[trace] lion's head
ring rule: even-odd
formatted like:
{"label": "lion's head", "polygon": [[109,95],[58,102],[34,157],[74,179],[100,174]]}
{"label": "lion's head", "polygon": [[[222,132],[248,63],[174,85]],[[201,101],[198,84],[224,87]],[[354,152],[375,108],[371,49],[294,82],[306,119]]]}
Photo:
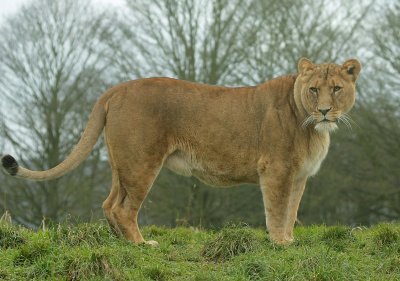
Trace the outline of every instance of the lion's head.
{"label": "lion's head", "polygon": [[332,63],[314,64],[306,58],[301,58],[298,64],[298,70],[299,74],[295,84],[295,93],[296,103],[298,107],[302,107],[306,113],[306,117],[302,125],[304,127],[313,126],[319,132],[330,132],[335,130],[339,121],[349,125],[349,118],[346,114],[354,105],[356,93],[355,88],[355,84],[361,69],[361,65],[358,60],[354,59],[347,60],[343,65],[337,65]]}

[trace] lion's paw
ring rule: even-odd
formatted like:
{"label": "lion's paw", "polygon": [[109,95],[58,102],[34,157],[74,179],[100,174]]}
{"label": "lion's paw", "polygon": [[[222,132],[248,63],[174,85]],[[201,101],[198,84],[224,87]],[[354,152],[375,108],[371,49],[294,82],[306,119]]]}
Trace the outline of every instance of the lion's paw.
{"label": "lion's paw", "polygon": [[145,241],[144,244],[147,245],[151,246],[152,247],[159,247],[159,243],[157,241],[151,240],[147,240],[149,241]]}
{"label": "lion's paw", "polygon": [[288,245],[292,244],[294,241],[294,239],[292,238],[287,237],[284,237],[280,238],[273,238],[271,239],[274,244],[281,245],[285,246]]}

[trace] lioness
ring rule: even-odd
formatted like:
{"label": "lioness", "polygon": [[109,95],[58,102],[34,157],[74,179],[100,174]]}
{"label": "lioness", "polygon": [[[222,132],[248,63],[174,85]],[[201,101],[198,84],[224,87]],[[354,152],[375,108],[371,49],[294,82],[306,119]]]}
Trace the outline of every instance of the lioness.
{"label": "lioness", "polygon": [[68,157],[56,167],[46,171],[33,171],[19,166],[13,156],[7,155],[2,158],[2,165],[10,175],[31,180],[47,180],[59,177],[74,169],[88,156],[104,127],[112,173],[112,185],[110,194],[103,204],[104,213],[112,229],[135,243],[145,243],[156,246],[157,241],[144,241],[137,223],[139,209],[162,166],[186,176],[194,176],[209,184],[217,186],[228,186],[243,183],[255,183],[261,186],[265,209],[267,226],[271,240],[279,244],[290,244],[293,240],[293,229],[300,201],[308,178],[316,173],[327,154],[330,140],[329,133],[335,130],[339,121],[348,122],[345,114],[351,109],[355,101],[355,83],[362,67],[356,59],[350,59],[340,66],[332,63],[315,64],[303,57],[298,64],[298,74],[279,77],[254,87],[231,88],[206,85],[167,78],[153,78],[130,81],[113,87],[101,96],[95,105],[81,139]]}

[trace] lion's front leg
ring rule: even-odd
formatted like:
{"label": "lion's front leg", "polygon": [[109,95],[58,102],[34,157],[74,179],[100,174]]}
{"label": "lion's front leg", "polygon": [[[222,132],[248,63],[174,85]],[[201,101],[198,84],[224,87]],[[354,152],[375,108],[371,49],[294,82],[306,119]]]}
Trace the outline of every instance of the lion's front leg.
{"label": "lion's front leg", "polygon": [[292,190],[291,190],[289,199],[287,215],[286,226],[286,234],[289,239],[293,240],[293,229],[297,218],[297,214],[300,203],[303,193],[305,189],[307,178],[303,178],[305,179],[295,180],[292,186]]}
{"label": "lion's front leg", "polygon": [[293,183],[293,178],[291,170],[285,165],[269,164],[261,164],[261,168],[259,168],[260,182],[266,216],[266,222],[270,237],[272,241],[278,244],[289,244],[293,241],[292,237],[289,237],[286,230],[287,224],[288,207]]}

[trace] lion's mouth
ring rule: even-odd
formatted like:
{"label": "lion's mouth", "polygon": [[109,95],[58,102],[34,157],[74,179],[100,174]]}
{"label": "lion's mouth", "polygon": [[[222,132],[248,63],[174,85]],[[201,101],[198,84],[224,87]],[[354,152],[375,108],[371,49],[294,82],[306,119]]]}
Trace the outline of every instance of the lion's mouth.
{"label": "lion's mouth", "polygon": [[317,123],[336,123],[336,121],[330,120],[326,118],[325,118],[319,122]]}
{"label": "lion's mouth", "polygon": [[317,123],[315,127],[316,130],[322,133],[327,132],[332,132],[336,130],[338,128],[337,123],[338,122],[334,121],[324,118],[324,119],[318,122]]}

